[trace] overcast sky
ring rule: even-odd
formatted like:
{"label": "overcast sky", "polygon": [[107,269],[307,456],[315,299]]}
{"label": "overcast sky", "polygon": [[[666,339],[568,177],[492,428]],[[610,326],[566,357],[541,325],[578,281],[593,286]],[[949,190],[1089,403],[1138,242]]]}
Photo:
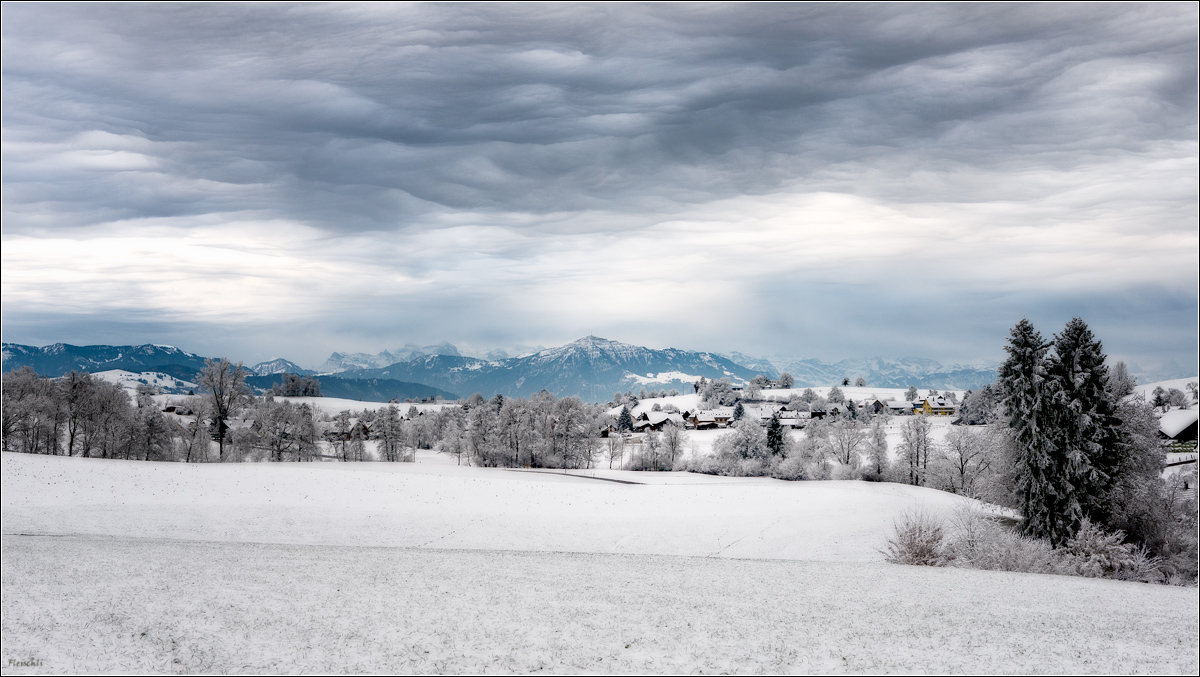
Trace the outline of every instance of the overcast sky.
{"label": "overcast sky", "polygon": [[3,11],[3,338],[16,343],[164,343],[253,362],[276,356],[314,365],[334,350],[378,350],[445,340],[475,348],[560,344],[590,333],[641,345],[819,358],[923,356],[947,363],[1000,359],[1008,329],[1024,315],[1048,336],[1076,314],[1089,322],[1111,355],[1182,376],[1196,374],[1198,253],[1197,4],[1138,5],[403,5],[5,4]]}

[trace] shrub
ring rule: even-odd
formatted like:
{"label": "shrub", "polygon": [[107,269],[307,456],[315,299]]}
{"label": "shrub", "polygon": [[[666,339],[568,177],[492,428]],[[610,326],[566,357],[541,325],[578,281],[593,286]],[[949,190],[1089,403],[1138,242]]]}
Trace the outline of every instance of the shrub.
{"label": "shrub", "polygon": [[1075,570],[1076,575],[1095,578],[1118,578],[1128,580],[1161,580],[1162,576],[1158,569],[1159,559],[1148,556],[1144,548],[1124,543],[1123,532],[1107,533],[1085,518],[1079,532],[1061,550],[1067,565]]}
{"label": "shrub", "polygon": [[947,547],[946,530],[941,520],[922,509],[907,512],[893,524],[894,533],[887,541],[885,556],[886,561],[898,564],[933,566],[945,566],[951,561],[952,556]]}
{"label": "shrub", "polygon": [[975,569],[1052,574],[1064,574],[1075,573],[1069,568],[1062,565],[1061,560],[1047,541],[1026,537],[1005,524],[997,517],[964,507],[957,512],[952,521],[950,550],[956,566]]}
{"label": "shrub", "polygon": [[908,513],[897,522],[894,536],[888,540],[886,560],[894,563],[939,566],[950,564],[957,567],[1015,572],[1068,575],[1147,582],[1170,582],[1161,569],[1161,560],[1151,556],[1144,547],[1123,543],[1124,536],[1121,532],[1109,533],[1086,521],[1079,534],[1060,549],[1053,548],[1048,540],[1032,538],[1021,534],[1002,517],[987,514],[975,509],[963,508],[956,513],[947,527],[943,521],[924,512]]}
{"label": "shrub", "polygon": [[802,458],[798,455],[794,455],[775,464],[771,472],[771,476],[777,479],[786,480],[801,480],[808,479],[804,462]]}

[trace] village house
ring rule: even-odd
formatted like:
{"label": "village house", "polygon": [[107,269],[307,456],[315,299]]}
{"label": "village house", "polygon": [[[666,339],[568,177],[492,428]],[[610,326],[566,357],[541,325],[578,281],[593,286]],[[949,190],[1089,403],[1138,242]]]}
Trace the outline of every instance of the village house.
{"label": "village house", "polygon": [[698,411],[694,412],[688,422],[689,427],[699,430],[719,428],[727,428],[733,418],[733,408],[729,407],[720,407],[705,411]]}
{"label": "village house", "polygon": [[956,408],[954,404],[949,403],[943,395],[938,395],[923,400],[919,408],[914,410],[919,413],[927,415],[952,416],[955,412]]}
{"label": "village house", "polygon": [[861,401],[856,404],[857,408],[861,411],[870,413],[876,415],[889,412],[889,403],[882,400],[869,398]]}
{"label": "village house", "polygon": [[1159,433],[1162,438],[1171,442],[1178,443],[1193,442],[1193,449],[1197,438],[1198,409],[1193,408],[1185,410],[1172,410],[1162,415],[1159,420]]}
{"label": "village house", "polygon": [[682,415],[675,412],[653,411],[649,412],[644,412],[638,416],[634,423],[634,430],[638,432],[644,432],[649,430],[661,431],[665,425],[675,425],[680,427],[684,427],[686,423]]}

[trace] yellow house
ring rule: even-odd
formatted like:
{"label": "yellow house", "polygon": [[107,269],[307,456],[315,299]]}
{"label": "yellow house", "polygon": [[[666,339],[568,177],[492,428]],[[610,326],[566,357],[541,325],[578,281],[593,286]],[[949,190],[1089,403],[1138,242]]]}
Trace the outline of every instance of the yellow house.
{"label": "yellow house", "polygon": [[947,402],[944,396],[938,395],[924,400],[918,412],[925,415],[933,415],[950,416],[955,413],[955,406]]}

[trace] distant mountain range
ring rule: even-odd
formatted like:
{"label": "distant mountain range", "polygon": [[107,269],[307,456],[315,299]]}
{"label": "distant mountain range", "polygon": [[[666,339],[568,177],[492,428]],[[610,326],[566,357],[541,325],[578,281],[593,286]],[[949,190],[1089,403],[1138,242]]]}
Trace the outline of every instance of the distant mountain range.
{"label": "distant mountain range", "polygon": [[[780,366],[777,361],[734,353],[727,355],[676,349],[651,349],[592,336],[520,357],[489,359],[465,356],[451,343],[426,346],[407,345],[402,349],[371,355],[363,353],[333,353],[318,370],[308,370],[282,357],[252,366],[250,384],[267,389],[283,374],[319,375],[324,395],[356,399],[381,399],[440,396],[450,399],[478,392],[484,395],[528,396],[544,389],[560,396],[577,395],[588,401],[606,401],[617,391],[648,389],[691,391],[694,380],[728,377],[737,384],[747,382],[759,373],[775,379],[784,371],[793,375],[797,387],[825,386],[862,377],[871,386],[962,389],[977,388],[996,380],[995,369],[987,366],[944,366],[928,358],[857,359],[828,363],[813,359],[791,361]],[[7,343],[3,344],[4,372],[27,364],[40,374],[56,377],[73,369],[95,372],[116,369],[138,372],[157,371],[191,382],[206,358],[168,346],[73,346],[61,343],[41,348]]]}
{"label": "distant mountain range", "polygon": [[[43,347],[3,343],[3,372],[10,372],[27,365],[41,376],[57,377],[74,370],[95,373],[116,370],[147,374],[154,373],[165,374],[193,385],[207,358],[169,346],[156,345],[126,346],[77,346],[61,343]],[[319,378],[324,396],[372,401],[432,397],[438,396],[452,400],[459,398],[456,393],[423,384],[384,378],[353,378],[338,375]],[[248,367],[252,375],[247,377],[246,384],[261,390],[269,389],[281,381],[280,374],[312,375],[314,371],[302,369],[288,360],[278,359]],[[187,384],[175,390],[187,391]]]}
{"label": "distant mountain range", "polygon": [[909,357],[892,360],[881,358],[849,359],[830,364],[814,359],[788,361],[780,367],[773,361],[766,358],[756,358],[733,352],[729,357],[739,364],[775,379],[784,372],[791,373],[798,387],[823,386],[840,383],[847,377],[853,382],[862,376],[870,386],[897,388],[913,386],[923,388],[976,389],[996,381],[996,368],[990,365],[979,366],[944,365],[929,359]]}
{"label": "distant mountain range", "polygon": [[175,374],[162,368],[167,365],[189,370],[192,376],[203,367],[205,358],[199,355],[183,351],[175,347],[150,344],[134,346],[109,346],[105,345],[77,346],[61,343],[40,347],[2,343],[3,372],[13,371],[23,366],[31,366],[39,375],[56,377],[71,371],[86,371],[92,373],[117,369],[133,372],[156,371]]}
{"label": "distant mountain range", "polygon": [[303,376],[311,375],[317,372],[302,368],[291,361],[281,358],[260,363],[248,368],[252,373],[259,376],[267,376],[279,374],[293,374]]}
{"label": "distant mountain range", "polygon": [[394,364],[432,355],[461,356],[457,348],[446,341],[440,344],[427,346],[417,346],[413,344],[407,344],[401,349],[394,351],[385,350],[375,355],[360,352],[350,353],[335,352],[322,364],[316,369],[315,373],[336,373],[359,369],[378,369]]}
{"label": "distant mountain range", "polygon": [[588,401],[607,401],[616,391],[639,390],[647,385],[655,389],[677,389],[690,392],[694,381],[702,376],[710,379],[727,377],[740,382],[754,377],[757,373],[716,354],[673,349],[657,350],[589,336],[560,347],[545,349],[528,356],[495,360],[449,355],[427,355],[381,368],[348,370],[338,375],[356,378],[391,378],[415,381],[462,393],[478,392],[486,396],[500,393],[509,396],[526,396],[545,390],[561,396],[579,396]]}

